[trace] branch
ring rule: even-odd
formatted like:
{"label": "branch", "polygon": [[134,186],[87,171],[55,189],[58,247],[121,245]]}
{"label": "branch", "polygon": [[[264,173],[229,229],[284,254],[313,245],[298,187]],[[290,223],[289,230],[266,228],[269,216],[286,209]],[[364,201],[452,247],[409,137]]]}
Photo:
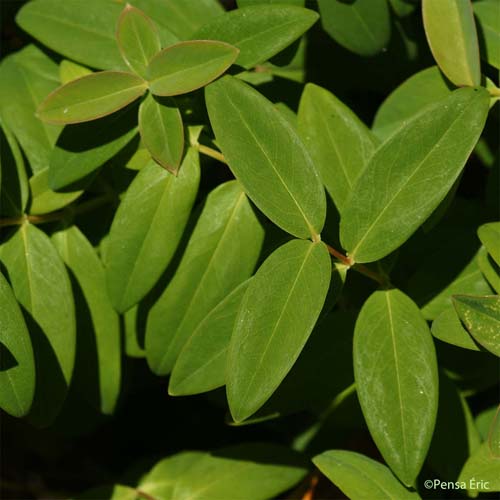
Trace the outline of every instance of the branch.
{"label": "branch", "polygon": [[196,147],[200,153],[210,157],[217,160],[222,163],[227,164],[225,158],[222,153],[214,149],[204,145],[197,143]]}

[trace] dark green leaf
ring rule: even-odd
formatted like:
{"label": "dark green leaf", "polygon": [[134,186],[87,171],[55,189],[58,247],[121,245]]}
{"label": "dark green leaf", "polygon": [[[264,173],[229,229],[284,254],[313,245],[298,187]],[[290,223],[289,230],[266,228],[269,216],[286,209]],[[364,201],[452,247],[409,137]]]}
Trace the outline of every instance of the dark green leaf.
{"label": "dark green leaf", "polygon": [[484,0],[473,3],[474,14],[478,23],[478,28],[480,35],[480,40],[482,39],[485,47],[481,46],[481,55],[485,61],[496,68],[500,70],[500,31],[498,5],[497,0]]}
{"label": "dark green leaf", "polygon": [[479,238],[491,256],[498,266],[500,266],[500,222],[493,222],[491,223],[485,224],[479,227],[478,234]]}
{"label": "dark green leaf", "polygon": [[283,229],[300,238],[315,237],[322,231],[325,218],[326,206],[325,196],[321,182],[310,157],[295,131],[288,122],[263,96],[243,82],[228,76],[209,86],[206,91],[207,105],[211,122],[218,143],[230,167],[251,199],[271,220]]}
{"label": "dark green leaf", "polygon": [[372,437],[386,462],[405,485],[412,486],[422,466],[429,447],[435,424],[438,400],[438,377],[436,356],[430,332],[418,308],[411,299],[398,290],[374,292],[364,305],[356,323],[354,339],[354,365],[356,385],[362,410]]}
{"label": "dark green leaf", "polygon": [[495,290],[497,294],[500,294],[500,267],[493,260],[484,247],[479,250],[477,257],[477,261],[479,268],[489,284]]}

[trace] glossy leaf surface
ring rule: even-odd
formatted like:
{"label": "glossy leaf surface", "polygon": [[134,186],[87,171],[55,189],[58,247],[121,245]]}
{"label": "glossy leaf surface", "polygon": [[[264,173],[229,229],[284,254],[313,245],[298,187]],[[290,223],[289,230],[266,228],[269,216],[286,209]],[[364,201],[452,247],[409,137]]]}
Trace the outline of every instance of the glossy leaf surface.
{"label": "glossy leaf surface", "polygon": [[254,276],[244,296],[238,313],[229,351],[227,374],[227,393],[231,413],[235,421],[241,421],[255,413],[270,397],[291,369],[310,335],[324,303],[330,282],[331,266],[329,254],[324,244],[293,240],[271,254]]}
{"label": "glossy leaf surface", "polygon": [[500,266],[500,222],[493,222],[486,224],[482,225],[478,230],[478,234],[479,238],[491,256],[498,266]]}
{"label": "glossy leaf surface", "polygon": [[132,183],[119,207],[112,224],[105,259],[108,290],[112,302],[117,311],[124,312],[142,299],[151,289],[163,273],[174,254],[185,229],[198,189],[200,175],[198,153],[190,149],[177,177],[162,169],[152,162],[142,169]]}
{"label": "glossy leaf surface", "polygon": [[159,96],[169,96],[182,94],[190,92],[206,85],[225,72],[233,63],[237,59],[238,49],[226,43],[207,40],[195,40],[193,41],[181,42],[164,49],[151,60],[146,72],[151,92]]}
{"label": "glossy leaf surface", "polygon": [[342,215],[340,231],[342,244],[357,262],[370,262],[382,258],[400,246],[422,224],[445,197],[460,173],[483,129],[488,111],[489,99],[487,92],[481,89],[461,89],[452,93],[449,97],[430,107],[410,121],[379,148],[363,172]]}
{"label": "glossy leaf surface", "polygon": [[263,240],[263,230],[239,184],[233,181],[221,185],[209,195],[189,241],[180,264],[168,286],[151,310],[148,319],[146,335],[146,347],[148,364],[155,373],[165,374],[170,372],[182,348],[195,329],[211,310],[238,285],[248,278],[254,270]]}
{"label": "glossy leaf surface", "polygon": [[297,237],[305,238],[319,234],[322,230],[325,218],[326,204],[323,187],[311,159],[296,132],[275,107],[260,94],[246,84],[231,77],[225,77],[207,88],[206,97],[210,120],[218,143],[231,169],[249,196],[259,209],[281,228]]}
{"label": "glossy leaf surface", "polygon": [[204,25],[194,36],[201,39],[221,40],[238,48],[240,52],[236,62],[238,66],[248,69],[266,61],[284,49],[296,40],[310,28],[318,20],[318,15],[313,11],[299,7],[284,5],[257,5],[238,9],[225,14]]}
{"label": "glossy leaf surface", "polygon": [[401,481],[408,486],[413,485],[425,459],[434,429],[438,400],[438,380],[436,355],[428,327],[418,308],[411,299],[398,290],[374,292],[365,303],[357,320],[354,339],[354,369],[359,400],[371,435],[385,460]]}
{"label": "glossy leaf surface", "polygon": [[86,76],[92,73],[92,70],[86,67],[73,62],[68,60],[62,60],[59,66],[59,75],[60,83],[63,85],[84,76]]}
{"label": "glossy leaf surface", "polygon": [[436,62],[445,74],[455,85],[460,86],[464,85],[473,86],[479,85],[481,76],[478,41],[472,6],[470,0],[422,0],[422,8],[424,24],[427,39]]}
{"label": "glossy leaf surface", "polygon": [[92,74],[73,81],[55,90],[38,106],[38,117],[47,123],[64,124],[71,124],[84,122],[97,119],[112,113],[124,107],[138,98],[146,92],[147,84],[141,78],[131,73],[107,71]]}

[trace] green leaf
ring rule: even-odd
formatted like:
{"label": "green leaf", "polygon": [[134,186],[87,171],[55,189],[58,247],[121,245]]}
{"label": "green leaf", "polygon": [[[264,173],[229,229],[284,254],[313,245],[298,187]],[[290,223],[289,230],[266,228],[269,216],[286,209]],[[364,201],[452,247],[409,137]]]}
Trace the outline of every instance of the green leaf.
{"label": "green leaf", "polygon": [[340,213],[341,212],[360,173],[375,150],[376,141],[369,130],[349,108],[328,91],[314,84],[307,84],[301,97],[298,119],[299,133],[308,149],[326,188]]}
{"label": "green leaf", "polygon": [[345,2],[338,0],[318,0],[323,28],[338,43],[349,50],[363,56],[372,56],[386,49],[390,39],[391,31],[389,8],[386,0],[357,0],[353,2]]}
{"label": "green leaf", "polygon": [[51,49],[72,60],[91,67],[102,69],[120,69],[124,67],[115,39],[115,27],[122,8],[118,2],[95,0],[66,0],[62,2],[58,0],[32,0],[22,7],[16,17],[17,24],[32,36]]}
{"label": "green leaf", "polygon": [[130,73],[113,71],[97,72],[80,78],[60,87],[50,94],[40,105],[37,112],[40,119],[45,122],[59,124],[71,124],[84,122],[97,119],[119,110],[140,97],[146,92],[147,84],[142,78]]}
{"label": "green leaf", "polygon": [[469,349],[474,351],[478,351],[481,349],[462,325],[452,305],[449,305],[439,314],[433,322],[431,331],[434,337],[442,341],[465,349]]}
{"label": "green leaf", "polygon": [[224,73],[236,60],[238,53],[238,49],[226,43],[207,40],[194,40],[175,44],[161,51],[151,60],[146,72],[151,92],[156,95],[163,96],[169,96],[187,93],[202,87],[206,85]]}
{"label": "green leaf", "polygon": [[210,311],[200,323],[186,342],[174,366],[169,383],[169,394],[174,396],[196,394],[206,392],[224,386],[226,379],[225,370],[228,350],[239,307],[250,280],[246,280],[234,290]]}
{"label": "green leaf", "polygon": [[141,104],[139,112],[139,124],[142,141],[156,162],[169,171],[176,174],[181,162],[184,149],[184,133],[182,116],[179,110],[171,99],[160,100],[149,94]]}
{"label": "green leaf", "polygon": [[388,465],[405,485],[412,486],[422,466],[429,447],[435,424],[438,400],[438,377],[436,356],[430,332],[418,308],[411,299],[398,290],[374,292],[364,305],[357,320],[354,337],[354,362],[355,378],[360,404],[370,432],[378,448]]}
{"label": "green leaf", "polygon": [[496,295],[488,296],[454,295],[453,298],[453,304],[460,318],[473,338],[487,350],[500,357],[500,296]]}
{"label": "green leaf", "polygon": [[374,134],[382,140],[386,140],[391,135],[407,121],[427,106],[435,103],[449,96],[452,90],[451,85],[441,72],[437,66],[432,66],[413,75],[396,88],[384,101],[378,110],[374,120],[373,129]]}
{"label": "green leaf", "polygon": [[63,263],[47,235],[33,225],[26,223],[7,241],[1,247],[1,260],[6,269],[17,300],[29,314],[28,326],[36,356],[36,381],[35,398],[29,417],[32,422],[42,426],[50,424],[59,412],[65,397],[72,375],[74,363],[76,338],[74,305],[70,282]]}
{"label": "green leaf", "polygon": [[238,48],[240,52],[235,64],[244,68],[249,69],[268,60],[291,44],[307,31],[318,19],[317,13],[304,8],[285,5],[256,5],[250,7],[242,8],[225,13],[204,25],[193,37],[200,39],[208,39],[224,41]]}
{"label": "green leaf", "polygon": [[164,460],[155,466],[154,470],[139,484],[139,489],[146,492],[159,500],[209,500],[234,498],[237,491],[237,498],[257,500],[265,500],[274,497],[291,488],[307,474],[307,467],[299,454],[281,446],[270,444],[250,443],[217,450],[211,453],[192,452],[175,455]]}
{"label": "green leaf", "polygon": [[278,4],[282,5],[284,4],[289,5],[293,5],[299,7],[304,7],[305,0],[237,0],[238,8],[242,8],[254,5],[265,4]]}
{"label": "green leaf", "polygon": [[[494,0],[483,0],[478,2],[473,2],[473,8],[478,27],[480,42],[481,56],[489,64],[500,70],[500,27],[498,21],[498,3]],[[481,40],[485,44],[481,47]]]}
{"label": "green leaf", "polygon": [[184,344],[199,324],[213,308],[237,286],[252,274],[258,258],[262,244],[264,232],[249,202],[238,183],[234,181],[220,185],[208,197],[175,275],[149,314],[146,332],[146,348],[148,364],[156,374],[166,374],[170,372]]}
{"label": "green leaf", "polygon": [[29,213],[34,215],[45,214],[61,209],[74,201],[83,194],[82,190],[66,192],[55,192],[49,188],[49,168],[42,170],[29,179],[29,183],[31,194],[31,200],[29,208]]}
{"label": "green leaf", "polygon": [[500,294],[500,268],[493,260],[490,256],[485,248],[482,246],[478,253],[477,257],[477,261],[479,268],[489,284],[495,290],[497,294]]}
{"label": "green leaf", "polygon": [[217,141],[233,173],[241,183],[247,194],[262,212],[281,228],[299,238],[316,237],[322,230],[325,218],[326,202],[322,185],[311,159],[296,132],[267,99],[246,84],[234,78],[227,76],[209,86],[206,91],[207,108]]}
{"label": "green leaf", "polygon": [[422,0],[422,8],[424,25],[427,39],[435,60],[445,75],[457,86],[480,86],[481,76],[478,41],[472,7],[470,0]]}
{"label": "green leaf", "polygon": [[86,67],[73,62],[68,60],[62,60],[59,66],[59,74],[60,84],[64,85],[72,81],[92,73],[92,70]]}
{"label": "green leaf", "polygon": [[177,177],[162,169],[152,162],[141,170],[128,189],[124,199],[118,209],[112,224],[105,258],[106,276],[110,298],[115,308],[120,312],[124,312],[138,302],[148,293],[158,280],[171,260],[181,239],[197,194],[200,175],[198,153],[192,149],[188,152]]}
{"label": "green leaf", "polygon": [[415,11],[416,5],[412,0],[389,0],[390,5],[398,17],[405,17],[411,14]]}
{"label": "green leaf", "polygon": [[363,172],[355,186],[351,197],[342,215],[340,228],[341,242],[353,259],[359,262],[371,262],[382,258],[403,244],[431,214],[450,190],[465,164],[483,129],[488,112],[489,96],[486,90],[463,88],[455,91],[448,97],[433,106],[428,107],[389,138],[377,151]]}
{"label": "green leaf", "polygon": [[[95,349],[87,349],[81,353],[85,359],[85,385],[91,393],[94,387],[88,387],[95,377],[98,384],[99,394],[98,402],[100,410],[105,414],[111,414],[116,406],[121,384],[121,343],[119,318],[112,306],[106,291],[104,268],[94,249],[82,232],[75,225],[61,231],[56,232],[52,237],[52,241],[81,289],[89,311],[93,329],[89,332],[78,332],[80,336],[84,334],[91,335],[92,339],[87,343]],[[92,366],[96,369],[96,373],[91,373]],[[95,355],[98,363],[93,359],[88,358]]]}
{"label": "green leaf", "polygon": [[484,224],[478,228],[478,236],[481,241],[487,250],[498,266],[500,266],[500,222],[493,222],[491,223]]}
{"label": "green leaf", "polygon": [[136,489],[126,486],[118,484],[114,485],[110,485],[93,488],[76,497],[76,500],[93,500],[97,499],[116,500],[138,500],[138,495]]}
{"label": "green leaf", "polygon": [[36,109],[48,93],[53,91],[59,84],[57,65],[35,46],[30,45],[22,50],[4,59],[0,66],[0,113],[4,123],[16,137],[26,156],[33,172],[39,171],[47,167],[52,149],[61,130],[61,127],[44,123],[34,118]]}
{"label": "green leaf", "polygon": [[123,10],[118,21],[116,36],[119,49],[124,60],[131,70],[141,76],[145,77],[146,69],[150,61],[161,49],[161,42],[155,25],[151,19],[146,16],[143,12],[127,3]]}
{"label": "green leaf", "polygon": [[23,417],[28,413],[33,400],[35,387],[35,368],[33,351],[29,334],[21,310],[11,289],[5,277],[0,272],[0,302],[2,306],[2,313],[0,317],[0,350],[1,354],[0,387],[0,408],[15,417]]}
{"label": "green leaf", "polygon": [[144,349],[140,342],[139,317],[139,306],[135,306],[124,313],[124,326],[125,348],[125,352],[127,356],[137,358],[144,358],[146,354]]}
{"label": "green leaf", "polygon": [[90,175],[112,158],[137,136],[137,106],[130,106],[111,115],[92,122],[88,122],[66,126],[59,137],[50,158],[48,181],[50,188],[54,190],[66,189],[81,179],[91,179]]}
{"label": "green leaf", "polygon": [[402,499],[420,499],[419,495],[415,492],[408,491],[397,479],[387,467],[376,461],[358,453],[342,450],[330,450],[314,457],[313,462],[342,492],[350,498],[363,499],[369,499],[380,498],[397,500]]}
{"label": "green leaf", "polygon": [[331,266],[329,254],[324,244],[298,240],[294,240],[279,248],[268,257],[253,278],[243,298],[239,311],[229,350],[227,373],[227,394],[232,417],[237,423],[254,414],[273,394],[294,364],[311,333],[324,303],[330,282]]}

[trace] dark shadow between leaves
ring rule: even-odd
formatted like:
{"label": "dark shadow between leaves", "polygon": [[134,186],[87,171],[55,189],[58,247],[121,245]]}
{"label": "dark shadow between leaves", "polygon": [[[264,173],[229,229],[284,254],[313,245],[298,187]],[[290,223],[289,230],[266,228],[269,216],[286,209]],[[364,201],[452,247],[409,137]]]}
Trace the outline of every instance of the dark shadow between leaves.
{"label": "dark shadow between leaves", "polygon": [[6,371],[19,365],[19,364],[15,357],[8,348],[7,346],[0,341],[0,372]]}

